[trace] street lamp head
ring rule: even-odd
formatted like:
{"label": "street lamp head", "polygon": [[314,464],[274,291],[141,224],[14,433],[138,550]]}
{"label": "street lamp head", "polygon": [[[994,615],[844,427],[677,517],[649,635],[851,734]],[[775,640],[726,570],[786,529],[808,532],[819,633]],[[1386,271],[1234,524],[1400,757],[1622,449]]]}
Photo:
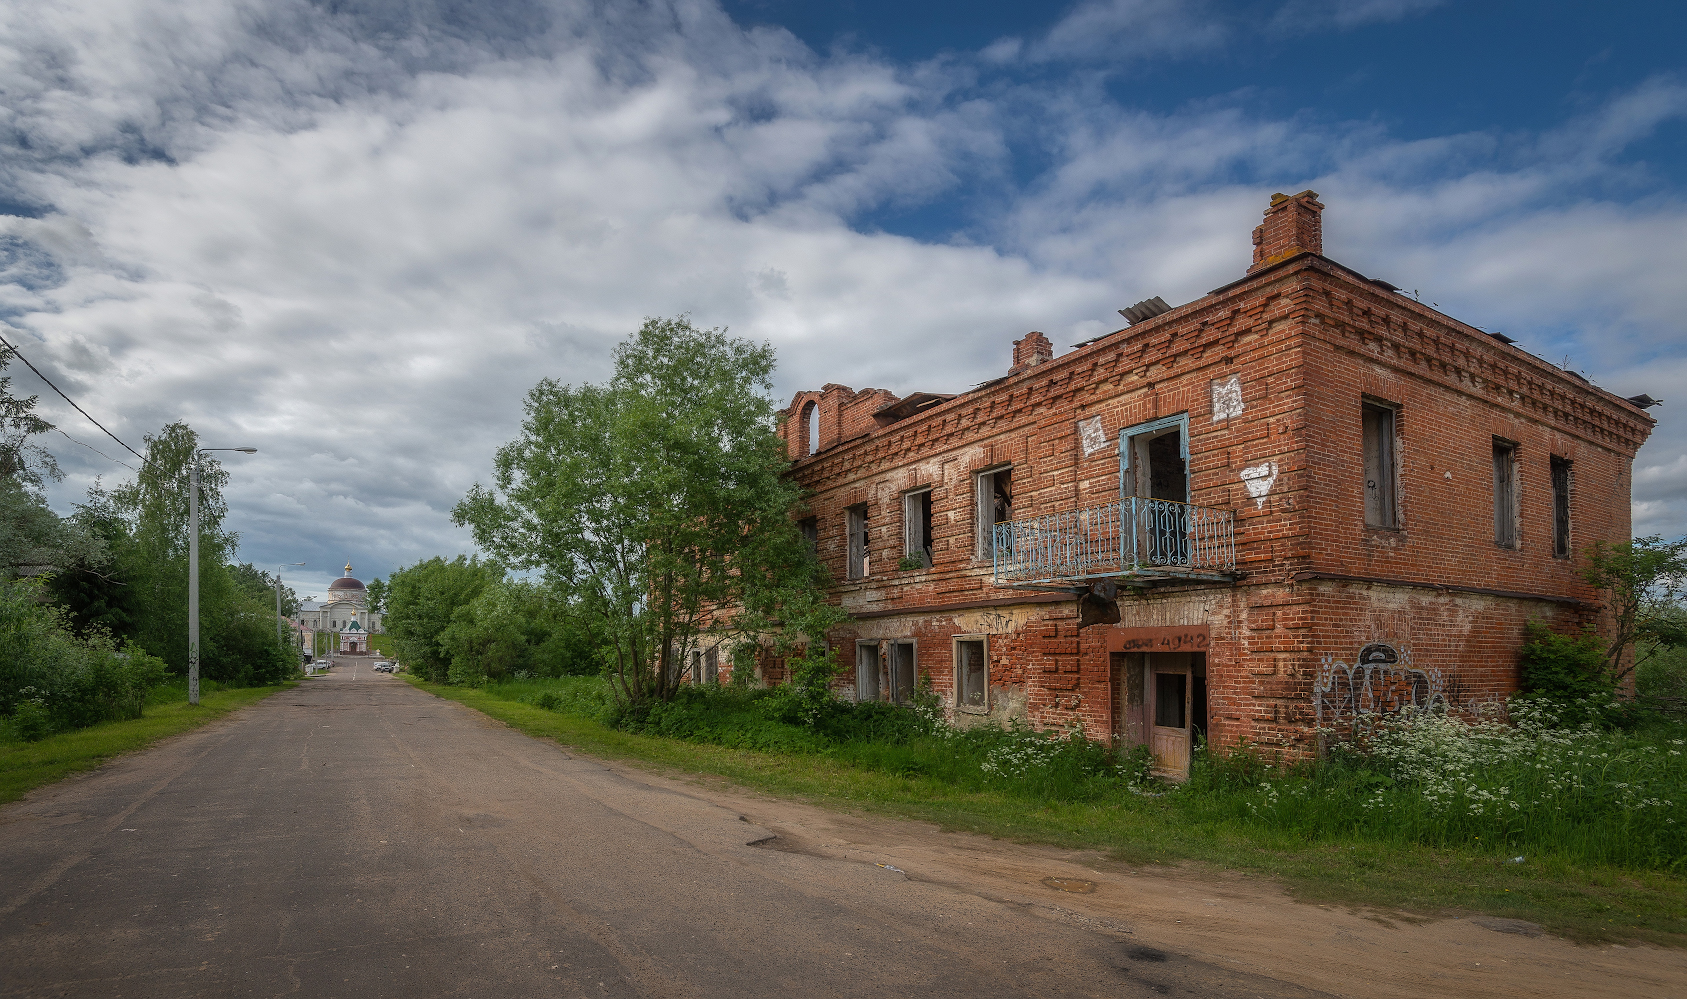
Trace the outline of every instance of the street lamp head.
{"label": "street lamp head", "polygon": [[232,449],[241,453],[252,454],[257,453],[257,449],[253,447],[244,447]]}

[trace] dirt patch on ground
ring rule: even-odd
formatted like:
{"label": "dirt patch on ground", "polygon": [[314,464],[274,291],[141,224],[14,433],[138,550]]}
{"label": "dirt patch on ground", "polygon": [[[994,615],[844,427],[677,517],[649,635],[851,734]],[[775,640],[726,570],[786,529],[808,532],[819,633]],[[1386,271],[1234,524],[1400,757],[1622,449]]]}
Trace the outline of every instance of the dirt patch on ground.
{"label": "dirt patch on ground", "polygon": [[1687,952],[1653,947],[1581,946],[1544,933],[1534,923],[1488,917],[1426,919],[1419,915],[1298,902],[1272,880],[1239,873],[1125,865],[1091,852],[1012,843],[970,834],[945,832],[930,824],[837,812],[745,791],[714,780],[673,781],[643,773],[645,780],[665,781],[738,811],[751,823],[776,833],[760,847],[893,868],[913,880],[929,882],[1090,929],[1126,935],[1145,961],[1169,953],[1338,995],[1372,997],[1615,997],[1687,995]]}

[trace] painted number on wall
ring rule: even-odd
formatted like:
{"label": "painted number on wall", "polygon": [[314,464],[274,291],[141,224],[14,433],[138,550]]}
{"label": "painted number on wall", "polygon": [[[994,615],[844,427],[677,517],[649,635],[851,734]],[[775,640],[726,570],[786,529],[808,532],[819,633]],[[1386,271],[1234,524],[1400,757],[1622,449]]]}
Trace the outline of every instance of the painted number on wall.
{"label": "painted number on wall", "polygon": [[1203,652],[1208,649],[1210,640],[1208,628],[1204,626],[1192,627],[1178,627],[1123,629],[1109,636],[1108,650],[1118,652]]}

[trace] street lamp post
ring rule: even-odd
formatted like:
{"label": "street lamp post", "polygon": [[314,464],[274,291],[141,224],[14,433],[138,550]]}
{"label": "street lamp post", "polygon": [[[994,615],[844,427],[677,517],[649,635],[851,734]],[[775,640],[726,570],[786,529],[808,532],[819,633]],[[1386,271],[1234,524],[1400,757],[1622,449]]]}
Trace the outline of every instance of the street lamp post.
{"label": "street lamp post", "polygon": [[200,683],[199,600],[199,511],[200,455],[210,451],[235,451],[248,454],[256,453],[257,448],[244,447],[240,448],[195,449],[190,467],[189,586],[188,657],[189,663],[189,704],[199,705]]}
{"label": "street lamp post", "polygon": [[303,566],[307,563],[301,563],[279,564],[275,584],[278,643],[285,645],[291,645],[284,640],[281,604],[281,568]]}

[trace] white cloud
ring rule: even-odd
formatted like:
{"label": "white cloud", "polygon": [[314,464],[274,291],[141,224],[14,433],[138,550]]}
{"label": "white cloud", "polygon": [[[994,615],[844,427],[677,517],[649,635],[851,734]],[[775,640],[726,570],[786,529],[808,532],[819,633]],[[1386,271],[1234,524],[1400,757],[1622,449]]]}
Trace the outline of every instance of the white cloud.
{"label": "white cloud", "polygon": [[[1170,116],[1121,109],[1080,80],[977,88],[964,60],[902,67],[849,52],[820,58],[780,30],[742,31],[706,2],[593,12],[567,4],[514,6],[486,23],[392,22],[392,6],[332,15],[303,3],[60,3],[0,5],[0,82],[10,95],[8,129],[29,139],[4,182],[42,217],[0,220],[0,299],[30,356],[128,440],[184,417],[217,444],[256,444],[259,455],[230,461],[235,519],[252,558],[377,569],[468,544],[444,514],[516,428],[522,394],[542,375],[580,382],[606,374],[609,348],[645,316],[681,313],[779,346],[782,391],[827,382],[953,391],[1005,371],[1010,341],[1033,327],[1066,344],[1114,328],[1111,310],[1156,293],[1180,303],[1238,275],[1249,260],[1248,234],[1271,191],[1315,187],[1325,196],[1330,255],[1426,293],[1463,318],[1512,331],[1542,353],[1569,351],[1604,384],[1661,395],[1656,355],[1681,356],[1672,324],[1686,303],[1666,264],[1682,258],[1683,203],[1669,194],[1622,198],[1645,185],[1612,157],[1682,107],[1666,79],[1535,141],[1478,134],[1402,144],[1366,124],[1314,127],[1217,106]],[[989,194],[966,238],[936,244],[851,227],[866,212],[919,206],[960,192]],[[1047,149],[1054,166],[1023,190],[1007,178],[1015,142]],[[1664,466],[1687,450],[1687,436],[1667,419],[1642,461]],[[68,450],[64,500],[113,466]],[[1656,498],[1659,529],[1681,534],[1687,510],[1667,476]],[[46,398],[52,417],[92,444],[97,432]],[[1170,7],[1109,6],[1121,18]]]}

